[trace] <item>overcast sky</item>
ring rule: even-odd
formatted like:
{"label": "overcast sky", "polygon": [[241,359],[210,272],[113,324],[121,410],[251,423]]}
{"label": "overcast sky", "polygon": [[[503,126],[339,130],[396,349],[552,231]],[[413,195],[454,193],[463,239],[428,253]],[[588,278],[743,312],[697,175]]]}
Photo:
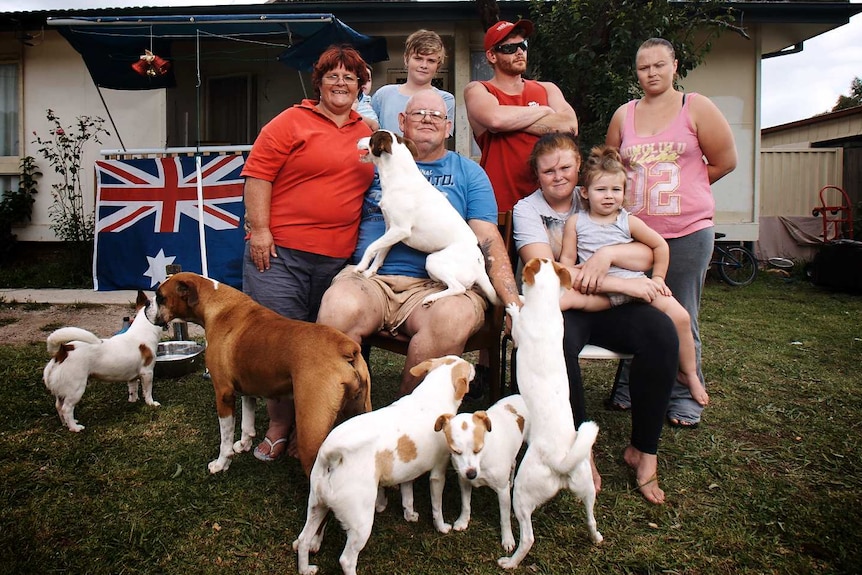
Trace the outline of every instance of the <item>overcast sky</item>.
{"label": "overcast sky", "polygon": [[[849,94],[851,81],[856,77],[862,77],[862,13],[851,19],[849,24],[826,33],[805,42],[801,53],[764,60],[762,66],[763,73],[762,90],[762,127],[769,127],[802,119],[831,110],[840,94]],[[220,4],[261,4],[266,0],[178,0],[170,2],[155,0],[124,1],[120,0],[0,0],[0,11],[92,8],[152,5],[201,6]],[[862,0],[852,0],[853,3],[862,3]]]}
{"label": "overcast sky", "polygon": [[862,78],[862,13],[851,18],[850,23],[804,42],[802,52],[795,54],[766,59],[762,64],[762,93],[761,122],[763,128],[807,118],[831,110],[840,94],[849,95],[851,82],[856,77]]}

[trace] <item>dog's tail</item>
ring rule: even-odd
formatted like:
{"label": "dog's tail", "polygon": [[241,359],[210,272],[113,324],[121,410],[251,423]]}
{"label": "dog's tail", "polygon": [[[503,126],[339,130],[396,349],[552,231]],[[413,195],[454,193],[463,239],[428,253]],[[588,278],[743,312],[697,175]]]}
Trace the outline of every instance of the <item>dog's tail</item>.
{"label": "dog's tail", "polygon": [[92,344],[99,344],[103,341],[94,334],[86,330],[75,327],[65,327],[54,331],[47,337],[47,346],[48,352],[52,355],[56,354],[62,345],[71,341],[80,341]]}
{"label": "dog's tail", "polygon": [[577,435],[571,450],[559,463],[551,462],[551,466],[555,468],[555,471],[561,474],[569,474],[579,464],[584,460],[590,457],[592,448],[596,440],[599,429],[598,425],[592,421],[588,421],[581,424],[577,431]]}

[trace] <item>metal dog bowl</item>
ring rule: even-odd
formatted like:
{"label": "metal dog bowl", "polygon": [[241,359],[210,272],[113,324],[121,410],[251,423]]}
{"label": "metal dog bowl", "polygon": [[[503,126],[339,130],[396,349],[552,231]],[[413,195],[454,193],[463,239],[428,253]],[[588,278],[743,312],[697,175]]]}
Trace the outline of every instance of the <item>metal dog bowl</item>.
{"label": "metal dog bowl", "polygon": [[193,341],[163,341],[158,344],[156,362],[154,372],[155,378],[178,378],[203,368],[203,356],[204,346]]}
{"label": "metal dog bowl", "polygon": [[769,265],[774,268],[789,271],[794,267],[794,262],[789,259],[781,257],[772,257],[768,259]]}

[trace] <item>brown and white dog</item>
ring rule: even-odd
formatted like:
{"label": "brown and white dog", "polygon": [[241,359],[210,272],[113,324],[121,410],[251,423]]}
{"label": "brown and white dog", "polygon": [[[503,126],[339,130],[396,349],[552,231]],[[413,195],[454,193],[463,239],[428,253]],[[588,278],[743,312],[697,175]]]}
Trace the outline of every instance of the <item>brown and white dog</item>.
{"label": "brown and white dog", "polygon": [[[195,323],[204,328],[207,340],[206,363],[214,387],[221,439],[218,458],[210,462],[208,468],[211,473],[227,470],[233,455],[250,449],[255,432],[254,424],[256,397],[293,397],[296,414],[296,435],[299,458],[305,472],[309,473],[320,445],[337,421],[370,410],[370,376],[358,344],[338,330],[323,325],[289,319],[253,301],[250,297],[231,287],[193,273],[183,272],[171,276],[158,287],[156,295],[158,321],[164,324],[176,318]],[[240,441],[234,443],[235,409],[236,394],[242,394],[242,433]]]}
{"label": "brown and white dog", "polygon": [[486,271],[485,260],[474,232],[445,196],[423,176],[414,160],[415,148],[411,142],[389,131],[381,130],[359,141],[358,148],[370,152],[362,158],[376,165],[381,187],[380,208],[386,224],[386,232],[368,246],[355,270],[369,277],[377,271],[383,263],[391,247],[399,242],[427,254],[426,269],[431,278],[446,285],[446,289],[426,297],[422,303],[428,304],[444,296],[459,295],[476,284],[488,300],[495,304],[500,303]]}
{"label": "brown and white dog", "polygon": [[443,431],[450,451],[452,464],[459,478],[462,503],[461,514],[453,524],[453,529],[459,531],[467,529],[471,515],[471,487],[489,486],[496,492],[500,509],[501,543],[506,552],[511,552],[516,548],[511,525],[511,487],[518,453],[529,434],[529,419],[527,407],[522,397],[516,394],[502,398],[486,411],[477,411],[473,413],[444,414],[439,417],[434,430]]}
{"label": "brown and white dog", "polygon": [[562,488],[569,488],[585,505],[589,532],[594,543],[599,543],[603,539],[597,528],[593,509],[596,495],[590,464],[591,451],[598,433],[598,427],[593,421],[584,422],[576,432],[569,400],[569,389],[563,347],[563,319],[559,301],[563,292],[572,286],[569,271],[552,260],[534,258],[527,263],[523,271],[523,307],[511,304],[506,308],[512,319],[512,337],[517,349],[517,378],[520,392],[529,410],[531,421],[529,445],[521,462],[514,483],[513,506],[520,528],[519,546],[512,556],[499,558],[498,564],[505,569],[515,569],[525,557],[535,541],[531,518],[533,511],[550,499]]}
{"label": "brown and white dog", "polygon": [[153,375],[157,348],[162,329],[151,322],[155,316],[155,305],[142,291],[138,291],[136,303],[136,315],[129,329],[108,339],[102,339],[87,330],[76,327],[65,327],[54,331],[47,337],[47,349],[53,356],[44,369],[43,381],[48,390],[55,396],[55,406],[61,421],[70,431],[79,432],[85,428],[75,420],[74,410],[85,391],[89,377],[107,382],[128,382],[128,402],[138,402],[138,391],[140,383],[146,404],[157,407],[161,405],[152,398]]}
{"label": "brown and white dog", "polygon": [[449,454],[444,438],[433,430],[439,413],[456,412],[475,373],[471,364],[456,356],[447,356],[421,362],[410,370],[414,376],[426,375],[412,393],[381,409],[352,418],[333,429],[320,448],[310,476],[310,488],[306,524],[292,546],[297,551],[299,572],[303,575],[317,573],[317,567],[309,564],[309,552],[318,552],[323,536],[322,523],[330,509],[347,532],[347,540],[340,559],[344,575],[355,575],[358,556],[369,538],[373,524],[375,511],[383,511],[387,505],[383,487],[401,484],[402,503],[405,520],[418,521],[413,506],[412,481],[429,470],[433,524],[438,531],[446,534],[452,527],[443,520],[442,499]]}

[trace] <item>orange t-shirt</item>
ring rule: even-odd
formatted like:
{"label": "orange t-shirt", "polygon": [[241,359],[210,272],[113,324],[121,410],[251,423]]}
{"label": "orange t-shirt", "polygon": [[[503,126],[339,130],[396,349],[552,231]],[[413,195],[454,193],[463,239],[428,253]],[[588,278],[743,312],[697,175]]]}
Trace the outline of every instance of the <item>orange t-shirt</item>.
{"label": "orange t-shirt", "polygon": [[340,128],[314,107],[316,102],[304,99],[301,103],[285,110],[264,126],[255,142],[243,168],[242,175],[272,182],[270,228],[276,245],[330,257],[347,258],[353,253],[358,237],[359,216],[364,195],[373,178],[373,164],[359,162],[358,140],[371,134],[359,113],[351,112],[349,120]]}

